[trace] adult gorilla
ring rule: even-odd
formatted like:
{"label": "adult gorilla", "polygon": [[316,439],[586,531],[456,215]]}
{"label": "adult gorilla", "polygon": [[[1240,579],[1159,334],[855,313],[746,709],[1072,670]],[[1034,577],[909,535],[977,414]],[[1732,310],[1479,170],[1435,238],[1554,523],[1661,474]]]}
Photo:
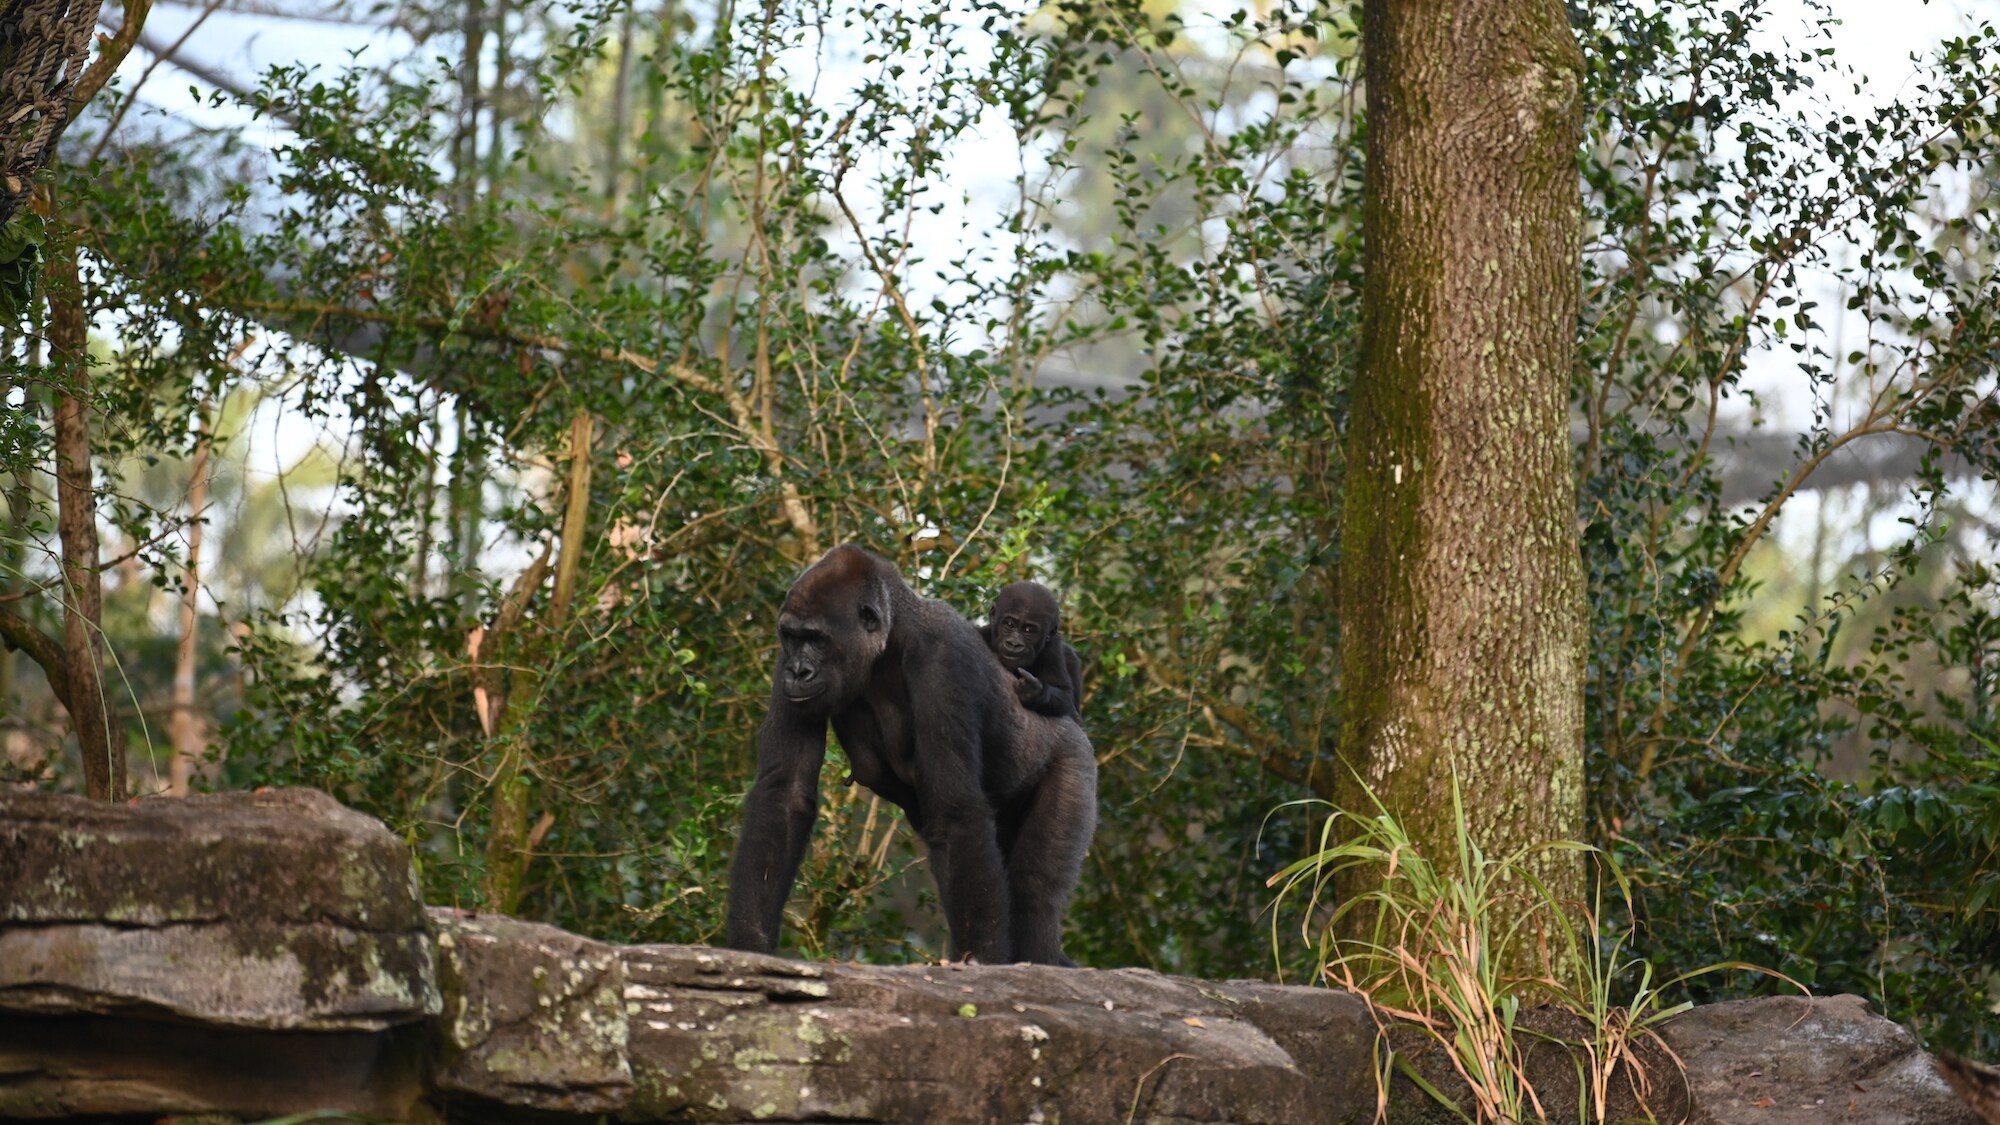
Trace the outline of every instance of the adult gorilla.
{"label": "adult gorilla", "polygon": [[927,846],[955,952],[990,964],[1022,960],[1071,966],[1061,947],[1061,921],[1095,825],[1095,754],[1078,722],[1036,715],[1018,704],[1014,688],[973,625],[943,602],[916,595],[891,562],[848,544],[834,549],[796,579],[779,613],[780,651],[767,718],[758,733],[758,776],[749,793],[732,866],[726,941],[733,948],[766,953],[775,951],[785,903],[809,843],[829,722],[847,755],[854,780],[899,806]]}

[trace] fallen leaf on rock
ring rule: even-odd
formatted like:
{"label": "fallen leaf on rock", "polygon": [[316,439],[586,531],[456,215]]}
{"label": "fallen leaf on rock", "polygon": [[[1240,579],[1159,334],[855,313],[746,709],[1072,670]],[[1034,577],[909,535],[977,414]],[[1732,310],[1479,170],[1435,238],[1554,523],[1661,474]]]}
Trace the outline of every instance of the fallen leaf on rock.
{"label": "fallen leaf on rock", "polygon": [[1750,1107],[1763,1109],[1774,1108],[1776,1104],[1775,1100],[1769,1097],[1765,1097],[1750,1101]]}
{"label": "fallen leaf on rock", "polygon": [[1197,1017],[1185,1017],[1183,1023],[1192,1027],[1206,1027],[1201,1019]]}

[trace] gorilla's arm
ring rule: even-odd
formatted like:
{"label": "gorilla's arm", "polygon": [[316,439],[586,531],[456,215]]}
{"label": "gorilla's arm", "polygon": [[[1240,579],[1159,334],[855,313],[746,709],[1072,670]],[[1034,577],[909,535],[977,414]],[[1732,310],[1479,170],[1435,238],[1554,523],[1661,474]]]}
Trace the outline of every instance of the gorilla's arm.
{"label": "gorilla's arm", "polygon": [[1060,646],[1063,665],[1066,671],[1068,684],[1076,717],[1081,718],[1080,712],[1084,686],[1080,659],[1073,647],[1064,640]]}
{"label": "gorilla's arm", "polygon": [[1051,637],[1033,662],[1023,672],[1017,694],[1024,706],[1040,714],[1058,718],[1068,716],[1080,719],[1080,707],[1082,682],[1080,660],[1074,650],[1059,634]]}
{"label": "gorilla's arm", "polygon": [[817,809],[818,777],[826,749],[826,720],[802,715],[774,688],[769,714],[758,734],[758,777],[745,799],[744,819],[731,869],[726,939],[730,948],[763,953],[776,951],[784,908],[808,844]]}

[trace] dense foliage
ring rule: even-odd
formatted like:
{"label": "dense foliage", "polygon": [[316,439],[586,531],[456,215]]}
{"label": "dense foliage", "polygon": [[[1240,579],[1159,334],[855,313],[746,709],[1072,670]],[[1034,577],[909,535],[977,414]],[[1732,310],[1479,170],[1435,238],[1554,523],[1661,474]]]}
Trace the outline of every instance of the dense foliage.
{"label": "dense foliage", "polygon": [[[894,556],[917,585],[976,616],[999,583],[1032,575],[1059,587],[1087,672],[1086,720],[1102,760],[1103,816],[1069,938],[1078,959],[1216,976],[1273,971],[1264,878],[1306,850],[1316,825],[1291,799],[1333,791],[1342,434],[1359,280],[1360,101],[1351,9],[1277,4],[1218,18],[1136,3],[688,6],[516,2],[413,10],[408,54],[335,72],[278,67],[238,98],[256,129],[193,132],[136,111],[106,145],[79,124],[60,189],[103,353],[91,395],[117,568],[106,616],[143,791],[149,787],[189,515],[180,497],[198,444],[220,450],[202,622],[201,701],[216,718],[207,785],[316,784],[389,821],[418,845],[434,900],[506,907],[612,938],[710,940],[773,649],[772,609],[803,562],[850,539]],[[1776,26],[1759,3],[1572,4],[1590,69],[1576,457],[1593,626],[1589,686],[1592,831],[1638,881],[1647,951],[1670,965],[1742,960],[1875,999],[1943,1044],[2000,1052],[2000,577],[1994,556],[1997,108],[2000,36],[1984,25],[1940,46],[1919,81],[1865,113],[1826,93],[1855,81],[1806,29]],[[820,838],[793,904],[793,940],[805,954],[896,959],[938,952],[941,934],[908,829],[833,768],[825,776]],[[49,401],[62,389],[29,345],[13,352],[0,456],[9,475],[8,596],[53,623],[47,487]],[[41,785],[75,784],[58,711],[21,676],[11,769]],[[1760,478],[1749,420],[1775,407],[1798,443]],[[1877,485],[1831,487],[1832,472],[1884,444]],[[1279,946],[1277,968],[1299,972],[1311,951]],[[1717,976],[1704,996],[1770,986]]]}

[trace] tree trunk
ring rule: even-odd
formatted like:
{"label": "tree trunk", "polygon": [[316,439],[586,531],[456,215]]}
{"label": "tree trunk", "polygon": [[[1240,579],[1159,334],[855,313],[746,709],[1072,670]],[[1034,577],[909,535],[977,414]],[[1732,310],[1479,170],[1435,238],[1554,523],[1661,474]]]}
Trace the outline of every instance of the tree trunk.
{"label": "tree trunk", "polygon": [[[74,241],[51,244],[45,272],[48,362],[56,370],[53,427],[60,551],[62,557],[64,637],[60,648],[28,620],[0,606],[0,640],[27,653],[41,665],[68,713],[80,744],[87,795],[100,799],[121,799],[125,792],[125,732],[110,708],[102,670],[100,551],[88,413],[89,383],[88,327]],[[68,92],[66,120],[73,120],[110,77],[135,42],[151,7],[151,0],[127,0],[117,34],[100,40],[99,54]],[[33,208],[46,222],[56,219],[53,189],[45,182],[34,191]]]}
{"label": "tree trunk", "polygon": [[186,797],[195,764],[206,749],[195,707],[199,615],[200,563],[207,498],[211,440],[208,423],[208,404],[202,404],[200,428],[192,464],[188,496],[189,536],[173,687],[169,782],[170,794]]}
{"label": "tree trunk", "polygon": [[[491,637],[497,646],[512,646],[514,668],[506,674],[505,702],[491,734],[501,750],[492,785],[487,862],[486,903],[488,910],[512,915],[518,908],[535,848],[554,823],[548,812],[531,829],[528,818],[533,779],[532,751],[524,729],[537,676],[527,669],[538,661],[526,654],[530,647],[539,648],[544,671],[556,662],[555,649],[561,642],[574,594],[587,524],[592,471],[590,458],[595,428],[592,414],[580,409],[573,420],[569,438],[569,471],[554,589],[548,610],[539,618],[533,640],[513,637],[504,608]],[[519,588],[523,603],[534,587],[530,585]],[[540,577],[533,567],[527,574]]]}
{"label": "tree trunk", "polygon": [[47,263],[50,363],[61,370],[53,419],[58,502],[58,533],[62,553],[65,663],[69,688],[68,708],[82,754],[86,792],[95,799],[121,800],[125,792],[124,728],[114,717],[102,672],[102,601],[99,542],[88,413],[90,378],[86,318],[74,246],[59,248]]}
{"label": "tree trunk", "polygon": [[624,168],[624,144],[629,131],[631,70],[635,46],[636,6],[626,8],[621,17],[618,61],[614,74],[613,104],[600,179],[604,202],[603,213],[606,221],[614,221],[623,198],[621,187]]}
{"label": "tree trunk", "polygon": [[[23,573],[29,509],[26,490],[20,477],[15,475],[4,489],[5,527],[0,532],[0,591],[10,594],[12,581]],[[0,629],[0,717],[17,715],[14,699],[17,677],[13,653],[16,646],[7,642],[7,633]],[[27,409],[33,409],[33,398],[28,398]],[[0,383],[0,394],[4,394],[6,387]]]}
{"label": "tree trunk", "polygon": [[[1567,407],[1579,298],[1580,191],[1575,158],[1581,135],[1580,54],[1559,0],[1370,0],[1364,11],[1367,129],[1361,360],[1353,385],[1342,548],[1342,756],[1436,862],[1449,863],[1456,852],[1450,789],[1456,773],[1473,837],[1490,854],[1583,834],[1583,664],[1586,624]],[[1582,861],[1557,853],[1541,870],[1559,896],[1581,900]],[[1342,802],[1358,812],[1370,808],[1350,778]]]}
{"label": "tree trunk", "polygon": [[470,418],[470,409],[461,397],[454,403],[455,439],[447,497],[446,535],[451,555],[447,592],[461,618],[470,618],[477,610],[480,536],[483,521],[484,447]]}
{"label": "tree trunk", "polygon": [[454,140],[453,166],[462,202],[469,207],[476,196],[479,175],[478,160],[479,117],[483,102],[481,91],[481,72],[485,22],[485,5],[483,0],[469,0],[464,6],[462,28],[464,39],[459,73],[461,118]]}

